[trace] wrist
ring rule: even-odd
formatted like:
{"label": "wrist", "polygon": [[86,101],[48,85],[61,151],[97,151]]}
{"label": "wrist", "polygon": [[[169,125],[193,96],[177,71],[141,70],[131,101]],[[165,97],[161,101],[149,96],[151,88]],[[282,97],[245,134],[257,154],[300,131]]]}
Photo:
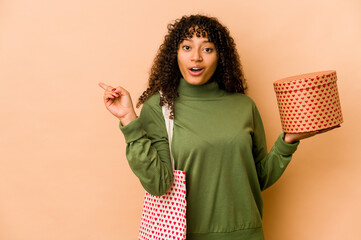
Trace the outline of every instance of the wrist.
{"label": "wrist", "polygon": [[122,124],[124,126],[128,125],[128,124],[137,118],[136,114],[134,113],[130,113],[126,115],[127,116],[117,118],[119,119],[119,120]]}

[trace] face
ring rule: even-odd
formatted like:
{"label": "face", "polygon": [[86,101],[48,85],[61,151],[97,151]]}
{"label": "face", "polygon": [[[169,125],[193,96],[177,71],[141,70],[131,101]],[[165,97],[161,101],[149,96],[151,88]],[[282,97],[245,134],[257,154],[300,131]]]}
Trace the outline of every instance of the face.
{"label": "face", "polygon": [[207,83],[214,73],[217,67],[218,58],[214,43],[208,41],[208,38],[198,37],[194,35],[191,39],[186,39],[182,42],[180,44],[177,54],[178,65],[181,73],[184,79],[189,83],[193,85],[201,85]]}

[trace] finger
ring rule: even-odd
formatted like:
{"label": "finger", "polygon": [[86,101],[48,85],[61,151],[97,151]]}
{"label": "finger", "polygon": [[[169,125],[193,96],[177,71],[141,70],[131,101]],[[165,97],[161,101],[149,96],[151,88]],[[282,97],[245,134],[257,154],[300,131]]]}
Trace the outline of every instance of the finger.
{"label": "finger", "polygon": [[323,133],[327,132],[336,128],[339,128],[340,126],[341,125],[338,125],[328,128],[317,131],[317,133]]}
{"label": "finger", "polygon": [[121,95],[125,95],[123,96],[129,95],[129,92],[127,90],[120,86],[117,87],[112,89],[111,88],[111,92],[117,93]]}
{"label": "finger", "polygon": [[317,134],[317,132],[315,131],[313,132],[309,132],[305,133],[300,136],[300,139],[303,139],[311,137]]}
{"label": "finger", "polygon": [[100,82],[99,81],[98,85],[105,90],[108,90],[110,86],[107,85],[107,84]]}
{"label": "finger", "polygon": [[107,91],[112,91],[112,89],[115,89],[111,86],[107,85],[104,83],[101,82],[97,84],[102,88]]}
{"label": "finger", "polygon": [[339,126],[341,125],[338,125],[325,129],[325,131],[328,131],[333,129],[341,127]]}
{"label": "finger", "polygon": [[106,97],[109,97],[116,98],[120,96],[119,94],[110,92],[110,93],[105,94]]}
{"label": "finger", "polygon": [[120,94],[112,91],[106,90],[105,89],[104,96],[105,97],[111,96],[118,97],[120,96]]}
{"label": "finger", "polygon": [[122,94],[115,92],[117,91],[113,91],[105,90],[104,95],[104,96],[109,95],[115,95],[113,96],[118,97]]}
{"label": "finger", "polygon": [[307,132],[297,133],[301,136],[307,136],[316,134],[316,131],[312,131],[311,132]]}
{"label": "finger", "polygon": [[108,94],[104,95],[104,101],[107,102],[110,100],[114,100],[116,97],[117,99],[117,97],[111,94]]}

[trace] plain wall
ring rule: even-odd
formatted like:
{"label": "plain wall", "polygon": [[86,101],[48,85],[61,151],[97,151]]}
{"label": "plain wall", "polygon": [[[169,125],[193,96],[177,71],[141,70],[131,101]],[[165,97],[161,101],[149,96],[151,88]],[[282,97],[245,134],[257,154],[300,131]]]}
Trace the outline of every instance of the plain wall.
{"label": "plain wall", "polygon": [[166,32],[166,25],[185,14],[200,13],[218,17],[229,29],[236,42],[249,88],[248,95],[254,99],[262,116],[270,149],[282,129],[272,82],[281,78],[304,73],[333,69],[337,71],[339,91],[344,122],[339,129],[302,141],[285,173],[276,184],[264,192],[264,229],[267,240],[359,240],[361,236],[361,187],[360,130],[361,114],[359,104],[361,100],[361,2],[357,0],[314,0],[292,1],[283,0],[263,1],[211,0],[155,1],[79,0],[75,1],[1,0],[0,5],[0,231],[0,240],[100,240],[137,239],[144,192],[138,180],[129,168],[125,155],[125,142],[116,119],[104,107],[102,90],[97,84],[101,81],[114,86],[122,86],[130,91],[135,102],[146,86],[149,69]]}

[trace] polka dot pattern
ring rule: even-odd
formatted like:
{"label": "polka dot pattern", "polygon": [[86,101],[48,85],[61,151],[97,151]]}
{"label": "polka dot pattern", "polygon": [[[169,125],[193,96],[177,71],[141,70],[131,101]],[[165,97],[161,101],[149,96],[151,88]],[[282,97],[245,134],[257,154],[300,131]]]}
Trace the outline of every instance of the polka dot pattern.
{"label": "polka dot pattern", "polygon": [[341,124],[343,120],[336,81],[337,81],[336,71],[323,71],[295,76],[279,80],[274,83],[274,91],[275,89],[282,126],[283,132],[294,133],[307,132],[329,128]]}
{"label": "polka dot pattern", "polygon": [[144,200],[143,212],[142,213],[140,230],[139,235],[139,240],[182,240],[186,239],[186,196],[185,171],[175,170],[173,171],[174,179],[171,187],[163,196],[155,196],[146,192]]}

